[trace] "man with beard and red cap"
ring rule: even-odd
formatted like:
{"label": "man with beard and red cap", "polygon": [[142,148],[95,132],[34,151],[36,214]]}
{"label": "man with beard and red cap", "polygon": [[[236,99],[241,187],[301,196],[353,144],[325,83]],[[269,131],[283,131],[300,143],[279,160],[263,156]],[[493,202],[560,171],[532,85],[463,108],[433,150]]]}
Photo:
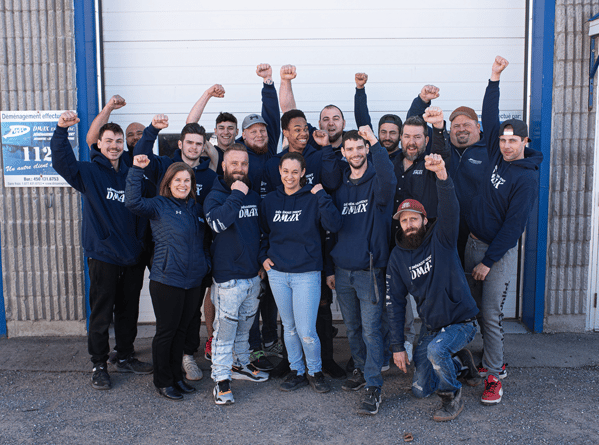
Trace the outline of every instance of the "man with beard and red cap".
{"label": "man with beard and red cap", "polygon": [[456,418],[463,409],[462,390],[461,384],[456,378],[463,369],[468,385],[477,385],[480,381],[472,355],[465,347],[474,337],[477,331],[476,323],[477,307],[469,289],[457,252],[457,240],[459,220],[459,206],[452,181],[447,172],[442,158],[438,153],[425,156],[425,168],[436,176],[436,186],[438,197],[437,220],[428,225],[427,212],[421,203],[413,199],[406,199],[399,206],[393,218],[399,221],[400,228],[396,236],[396,246],[391,253],[386,272],[387,291],[386,304],[389,316],[394,362],[406,374],[409,361],[404,346],[404,322],[406,299],[409,293],[414,297],[422,323],[418,341],[414,351],[415,372],[413,377],[412,392],[417,398],[424,398],[435,392],[440,396],[443,405],[433,414],[434,421],[447,421]]}
{"label": "man with beard and red cap", "polygon": [[204,203],[204,209],[207,221],[215,235],[211,250],[213,261],[213,275],[212,298],[216,310],[214,337],[212,347],[212,377],[216,384],[213,393],[215,404],[224,405],[235,403],[231,388],[231,379],[238,379],[260,382],[268,380],[268,374],[258,370],[250,363],[249,342],[249,332],[258,308],[259,300],[261,266],[258,259],[260,247],[260,231],[258,219],[260,196],[250,188],[250,182],[248,178],[249,159],[246,147],[240,144],[234,144],[224,153],[223,168],[223,177],[218,177]]}

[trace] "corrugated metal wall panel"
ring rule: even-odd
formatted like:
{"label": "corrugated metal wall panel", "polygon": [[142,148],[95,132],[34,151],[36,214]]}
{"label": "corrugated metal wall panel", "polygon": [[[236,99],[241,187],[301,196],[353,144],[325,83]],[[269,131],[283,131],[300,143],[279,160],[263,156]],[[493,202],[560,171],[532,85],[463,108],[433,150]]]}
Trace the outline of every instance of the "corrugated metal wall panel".
{"label": "corrugated metal wall panel", "polygon": [[[2,266],[8,335],[84,334],[86,321],[83,258],[80,237],[81,207],[79,194],[70,188],[6,188],[2,186],[0,197],[1,214]],[[28,1],[0,1],[0,79],[1,84],[0,109],[4,111],[76,109],[76,89],[73,21],[73,0],[32,0]],[[0,181],[5,182],[0,173]]]}
{"label": "corrugated metal wall panel", "polygon": [[[556,4],[554,78],[550,197],[546,299],[547,330],[584,330],[584,315],[586,311],[590,260],[591,222],[595,123],[595,109],[588,111],[588,62],[590,47],[587,20],[599,11],[599,0],[558,0]],[[570,320],[560,316],[570,316]]]}

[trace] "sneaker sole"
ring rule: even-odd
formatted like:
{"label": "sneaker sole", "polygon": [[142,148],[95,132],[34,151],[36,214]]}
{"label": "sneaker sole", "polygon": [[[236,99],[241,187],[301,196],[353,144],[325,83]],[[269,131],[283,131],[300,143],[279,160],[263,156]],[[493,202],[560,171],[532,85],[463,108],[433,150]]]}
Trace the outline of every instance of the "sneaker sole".
{"label": "sneaker sole", "polygon": [[257,378],[253,376],[249,376],[242,374],[235,373],[233,372],[231,376],[232,379],[237,380],[243,380],[255,382],[264,382],[268,380],[268,378]]}
{"label": "sneaker sole", "polygon": [[203,374],[198,377],[196,376],[190,377],[188,373],[184,371],[185,373],[185,379],[189,381],[199,381],[203,378]]}
{"label": "sneaker sole", "polygon": [[356,387],[350,387],[343,385],[342,384],[342,389],[346,391],[357,391],[366,386],[366,382],[363,383]]}
{"label": "sneaker sole", "polygon": [[372,411],[367,410],[363,408],[360,408],[357,412],[357,414],[362,415],[375,415],[377,414],[379,410],[379,405],[378,407],[377,405],[376,410]]}
{"label": "sneaker sole", "polygon": [[483,405],[492,406],[500,403],[502,399],[503,394],[503,390],[500,390],[500,396],[499,398],[495,400],[491,400],[481,399],[481,402]]}
{"label": "sneaker sole", "polygon": [[102,386],[96,385],[92,383],[92,387],[96,390],[109,390],[113,387],[111,385],[109,386]]}
{"label": "sneaker sole", "polygon": [[215,405],[230,405],[234,404],[234,400],[222,400],[217,398],[216,392],[216,388],[214,388],[213,393]]}
{"label": "sneaker sole", "polygon": [[326,388],[319,389],[313,384],[309,380],[309,384],[314,391],[322,394],[330,392],[331,388],[330,387]]}
{"label": "sneaker sole", "polygon": [[462,411],[464,406],[462,405],[458,411],[454,416],[448,417],[438,417],[434,415],[433,418],[433,420],[437,422],[441,422],[450,421],[456,418]]}

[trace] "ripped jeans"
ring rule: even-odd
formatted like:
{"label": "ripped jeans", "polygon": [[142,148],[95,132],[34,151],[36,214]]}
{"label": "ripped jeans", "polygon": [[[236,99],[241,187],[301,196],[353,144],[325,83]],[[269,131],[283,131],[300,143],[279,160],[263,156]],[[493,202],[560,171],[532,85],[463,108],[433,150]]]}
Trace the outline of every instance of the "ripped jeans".
{"label": "ripped jeans", "polygon": [[415,397],[424,398],[437,391],[454,392],[461,388],[461,384],[457,379],[457,374],[460,370],[460,362],[452,357],[456,353],[468,345],[473,339],[477,331],[475,322],[452,324],[436,332],[429,332],[423,323],[413,357],[415,366],[415,370],[413,378],[412,391]]}
{"label": "ripped jeans", "polygon": [[249,279],[230,280],[222,283],[213,282],[211,290],[211,299],[215,307],[214,330],[212,348],[212,379],[217,382],[231,379],[231,369],[233,365],[249,365],[249,332],[254,320],[259,304],[258,296],[260,291],[260,277],[256,277]]}
{"label": "ripped jeans", "polygon": [[321,354],[321,345],[316,329],[316,319],[320,301],[321,271],[298,273],[286,273],[271,269],[267,272],[272,292],[279,311],[284,328],[284,338],[291,370],[295,370],[299,376],[305,372],[302,350],[305,355],[308,371],[311,376],[320,371],[322,367]]}

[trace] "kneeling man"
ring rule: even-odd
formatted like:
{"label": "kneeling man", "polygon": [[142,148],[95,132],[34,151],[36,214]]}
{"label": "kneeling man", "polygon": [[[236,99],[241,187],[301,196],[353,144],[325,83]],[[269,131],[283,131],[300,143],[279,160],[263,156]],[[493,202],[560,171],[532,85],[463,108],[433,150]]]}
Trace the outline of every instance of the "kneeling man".
{"label": "kneeling man", "polygon": [[435,391],[441,397],[442,407],[432,416],[435,421],[453,420],[462,411],[461,386],[457,379],[459,371],[464,370],[468,384],[474,385],[480,382],[471,354],[465,347],[474,337],[477,331],[476,324],[477,306],[470,292],[457,251],[457,241],[459,226],[459,207],[452,180],[448,175],[442,157],[436,153],[425,157],[425,168],[435,173],[438,197],[437,220],[427,227],[426,211],[420,202],[409,198],[401,203],[394,218],[399,220],[401,229],[396,235],[396,245],[391,254],[387,270],[387,291],[386,302],[389,318],[393,358],[398,367],[405,372],[409,362],[404,347],[404,325],[406,298],[409,292],[414,296],[422,326],[414,353],[415,370],[412,389],[414,395],[419,398],[427,397]]}

